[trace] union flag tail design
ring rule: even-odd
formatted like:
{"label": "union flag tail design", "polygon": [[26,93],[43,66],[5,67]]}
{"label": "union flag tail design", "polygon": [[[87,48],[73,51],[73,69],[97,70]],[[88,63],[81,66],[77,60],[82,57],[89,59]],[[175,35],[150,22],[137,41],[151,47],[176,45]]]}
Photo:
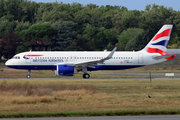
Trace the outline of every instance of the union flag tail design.
{"label": "union flag tail design", "polygon": [[[166,53],[168,45],[168,44],[170,37],[173,25],[164,25],[158,32],[151,40],[144,49],[146,51],[149,53],[158,53],[163,56],[163,55],[167,55],[170,53]],[[174,55],[171,56],[165,59],[169,59],[168,60],[173,58],[176,56]]]}

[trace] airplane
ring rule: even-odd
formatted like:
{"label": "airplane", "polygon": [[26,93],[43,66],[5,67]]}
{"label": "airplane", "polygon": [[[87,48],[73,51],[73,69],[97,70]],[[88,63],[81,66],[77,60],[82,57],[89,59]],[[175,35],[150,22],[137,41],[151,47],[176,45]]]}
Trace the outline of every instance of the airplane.
{"label": "airplane", "polygon": [[34,51],[24,52],[17,54],[12,58],[8,60],[5,64],[7,67],[17,69],[21,69],[28,70],[28,74],[27,76],[28,80],[31,76],[30,75],[30,71],[33,70],[51,70],[55,71],[55,75],[60,76],[72,76],[76,73],[80,71],[84,72],[83,77],[84,78],[86,79],[91,78],[87,71],[104,70],[120,70],[140,67],[153,64],[162,62],[175,58],[175,55],[173,54],[166,53],[168,44],[170,37],[173,25],[164,25],[151,40],[142,50],[136,52],[134,51],[130,52],[124,51],[125,52],[120,51],[116,51],[116,46],[111,52],[105,51],[89,51],[91,52],[83,51],[48,51]]}

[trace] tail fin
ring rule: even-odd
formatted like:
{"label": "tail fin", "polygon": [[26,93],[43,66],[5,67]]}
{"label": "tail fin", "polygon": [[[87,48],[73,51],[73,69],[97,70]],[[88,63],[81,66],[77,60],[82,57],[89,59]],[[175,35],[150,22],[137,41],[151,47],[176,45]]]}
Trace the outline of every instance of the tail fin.
{"label": "tail fin", "polygon": [[173,25],[164,25],[158,32],[151,40],[144,49],[146,51],[149,53],[158,53],[162,55],[166,55],[168,53],[166,53],[168,45],[168,44],[170,37]]}

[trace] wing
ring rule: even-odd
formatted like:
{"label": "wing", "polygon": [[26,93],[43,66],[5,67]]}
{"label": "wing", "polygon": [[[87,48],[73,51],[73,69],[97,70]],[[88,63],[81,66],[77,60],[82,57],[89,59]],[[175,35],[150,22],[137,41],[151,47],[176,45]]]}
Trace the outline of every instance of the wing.
{"label": "wing", "polygon": [[94,68],[94,65],[97,65],[99,63],[103,64],[104,62],[105,61],[111,59],[113,55],[117,48],[118,47],[115,47],[110,54],[106,57],[102,59],[89,61],[76,63],[73,65],[77,66],[88,67]]}
{"label": "wing", "polygon": [[93,68],[95,67],[93,66],[99,64],[97,63],[104,64],[104,61],[111,59],[113,55],[117,48],[118,47],[115,47],[108,56],[102,59],[87,61],[79,62],[71,63],[67,62],[69,63],[61,63],[59,64],[64,64],[71,65],[77,68],[77,69],[81,69],[86,67]]}

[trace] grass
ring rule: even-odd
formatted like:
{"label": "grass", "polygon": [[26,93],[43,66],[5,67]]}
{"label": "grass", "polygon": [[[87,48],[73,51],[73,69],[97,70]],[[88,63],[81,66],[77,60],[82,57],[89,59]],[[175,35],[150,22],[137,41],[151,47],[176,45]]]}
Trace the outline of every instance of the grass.
{"label": "grass", "polygon": [[180,110],[115,110],[113,111],[88,111],[72,112],[61,112],[45,113],[22,113],[6,114],[0,114],[0,118],[20,118],[24,117],[22,118],[29,117],[27,118],[36,117],[68,117],[77,116],[75,117],[82,116],[117,116],[124,115],[122,116],[127,115],[165,115],[169,114],[173,115],[176,114],[180,114]]}
{"label": "grass", "polygon": [[[59,80],[16,80],[0,81],[0,111],[2,115],[7,115],[11,114],[15,115],[24,114],[23,116],[30,114],[35,117],[39,114],[45,114],[45,116],[51,115],[57,113],[57,116],[61,116],[61,113],[64,113],[67,117],[71,112],[73,117],[75,113],[79,116],[83,114],[87,115],[91,111],[90,113],[105,115],[110,114],[111,116],[111,113],[105,111],[130,111],[134,110],[136,112],[130,114],[134,115],[135,113],[140,114],[142,113],[137,111],[144,111],[146,112],[142,114],[150,114],[146,111],[151,111],[152,110],[156,111],[160,110],[164,111],[169,110],[168,114],[172,112],[171,110],[178,111],[180,104],[180,81],[176,80],[153,80],[152,87],[150,87],[150,82],[147,80],[142,80],[120,79],[122,80],[114,79],[91,79],[93,80],[73,79],[69,80],[67,79],[63,79]],[[148,98],[149,94],[152,98]],[[100,113],[97,111],[102,111]],[[122,114],[127,114],[123,112]]]}
{"label": "grass", "polygon": [[[0,118],[19,117],[29,117],[70,116],[99,116],[106,115],[104,116],[113,115],[140,115],[163,114],[179,114],[180,98],[180,80],[152,80],[152,86],[150,80],[143,80],[144,77],[140,76],[105,75],[90,74],[92,79],[86,80],[82,79],[82,73],[75,74],[75,76],[71,77],[58,77],[54,75],[54,71],[32,71],[30,75],[34,78],[47,78],[47,80],[31,80],[26,79],[27,71],[25,70],[16,70],[7,68],[4,66],[0,68],[0,78],[14,78],[14,80],[0,80]],[[152,72],[171,72],[176,73],[180,72],[180,68],[169,63],[171,67],[169,67],[162,65],[162,67],[153,66],[126,70],[120,71],[105,71],[108,72]],[[16,78],[25,78],[20,80],[16,80]],[[50,79],[52,78],[62,78],[60,79]],[[151,98],[148,97],[149,94]]]}

